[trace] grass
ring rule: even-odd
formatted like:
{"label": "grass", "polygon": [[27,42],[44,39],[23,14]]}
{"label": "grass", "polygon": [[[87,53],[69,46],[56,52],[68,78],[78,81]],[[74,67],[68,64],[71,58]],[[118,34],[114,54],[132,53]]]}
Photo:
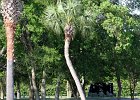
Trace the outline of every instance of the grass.
{"label": "grass", "polygon": [[[89,97],[85,100],[117,100],[115,98],[111,97]],[[82,100],[79,98],[60,98],[60,100]],[[56,100],[53,98],[46,98],[46,100]],[[22,100],[30,100],[27,98],[25,99],[19,99]],[[15,100],[16,100],[16,99],[15,98]]]}
{"label": "grass", "polygon": [[[87,97],[87,99],[85,100],[118,100],[114,97]],[[60,100],[82,100],[79,98],[72,98],[60,97]],[[54,97],[49,97],[51,98],[46,98],[46,100],[55,100]],[[127,97],[121,99],[124,100],[130,100],[130,96],[129,98]],[[22,100],[30,100],[27,98],[23,98],[25,99],[19,99]],[[137,97],[136,96],[137,99],[134,100],[139,100],[140,100],[140,99],[139,99],[140,97]],[[16,98],[15,100],[17,100]],[[5,100],[5,99],[4,98],[4,100]]]}

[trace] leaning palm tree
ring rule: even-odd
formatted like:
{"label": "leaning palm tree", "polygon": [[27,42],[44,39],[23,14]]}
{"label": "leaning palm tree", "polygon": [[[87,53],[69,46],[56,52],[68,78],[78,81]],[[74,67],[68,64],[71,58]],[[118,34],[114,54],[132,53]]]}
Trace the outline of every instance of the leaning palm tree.
{"label": "leaning palm tree", "polygon": [[84,93],[79,79],[73,66],[69,56],[69,48],[71,41],[73,37],[73,27],[71,23],[69,22],[68,22],[65,27],[64,29],[65,37],[64,53],[64,54],[66,61],[67,65],[74,80],[80,95],[81,99],[82,100],[86,100],[85,95]]}
{"label": "leaning palm tree", "polygon": [[14,37],[16,26],[17,23],[20,15],[20,13],[22,9],[22,4],[20,0],[2,0],[1,4],[2,8],[2,13],[5,27],[7,40],[7,69],[6,73],[7,71],[6,86],[6,92],[7,100],[14,100],[14,86],[13,71],[14,54]]}
{"label": "leaning palm tree", "polygon": [[[46,24],[48,28],[52,29],[54,32],[55,33],[61,33],[61,32],[65,34],[65,40],[64,53],[66,62],[72,76],[74,80],[76,85],[81,98],[81,100],[85,100],[86,99],[82,87],[80,83],[80,81],[75,70],[70,58],[69,49],[70,44],[73,38],[73,36],[74,30],[80,30],[82,32],[83,27],[85,28],[89,27],[87,26],[86,25],[91,22],[85,22],[85,20],[84,16],[88,17],[87,16],[82,14],[85,14],[81,11],[83,11],[83,5],[78,1],[80,0],[70,0],[63,2],[60,1],[62,0],[58,0],[57,4],[56,5],[52,5],[48,6],[48,7],[45,14],[46,14],[46,20],[45,18],[47,24]],[[76,29],[75,28],[76,26]]]}

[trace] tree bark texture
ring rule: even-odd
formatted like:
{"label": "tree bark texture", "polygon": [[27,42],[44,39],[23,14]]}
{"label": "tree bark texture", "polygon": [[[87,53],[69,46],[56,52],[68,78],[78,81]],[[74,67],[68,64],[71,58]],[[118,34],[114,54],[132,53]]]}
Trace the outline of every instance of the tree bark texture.
{"label": "tree bark texture", "polygon": [[6,76],[7,74],[6,83],[6,96],[7,96],[6,100],[14,100],[14,84],[13,73],[13,69],[14,65],[13,67],[14,55],[14,37],[15,29],[15,25],[12,23],[7,19],[6,18],[5,23],[6,34],[7,40],[7,65]]}
{"label": "tree bark texture", "polygon": [[74,68],[73,67],[72,63],[69,56],[69,49],[70,41],[71,39],[67,37],[65,37],[65,40],[64,53],[67,65],[74,80],[80,95],[81,99],[82,100],[86,100],[85,95],[82,88],[80,81],[78,78],[78,77]]}

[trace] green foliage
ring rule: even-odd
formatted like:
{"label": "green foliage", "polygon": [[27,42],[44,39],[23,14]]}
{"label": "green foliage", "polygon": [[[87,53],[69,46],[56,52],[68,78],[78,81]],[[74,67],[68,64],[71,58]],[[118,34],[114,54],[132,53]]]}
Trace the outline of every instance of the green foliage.
{"label": "green foliage", "polygon": [[136,25],[137,22],[136,21],[133,17],[131,17],[128,11],[125,7],[120,6],[111,4],[110,2],[103,2],[100,7],[101,8],[101,12],[104,12],[104,16],[106,17],[102,24],[103,28],[106,30],[110,37],[116,37],[117,39],[116,45],[115,49],[120,52],[122,49],[126,49],[125,50],[130,47],[132,40],[133,35],[133,31],[132,31]]}
{"label": "green foliage", "polygon": [[2,18],[0,18],[0,46],[2,48],[1,46],[4,46],[6,41],[5,30],[2,22]]}
{"label": "green foliage", "polygon": [[[49,96],[54,96],[55,95],[55,91],[57,82],[57,78],[53,78],[53,80],[49,83],[48,83],[46,87],[47,87],[46,90],[48,91],[47,94]],[[61,86],[60,84],[60,94],[59,95],[61,96],[66,95],[66,80],[62,80],[61,78],[60,82]],[[53,85],[52,86],[52,84],[53,84]]]}
{"label": "green foliage", "polygon": [[[47,75],[46,79],[47,81],[46,89],[48,95],[54,95],[55,92],[56,82],[58,74],[62,77],[61,84],[61,94],[66,92],[65,85],[66,87],[66,81],[70,76],[69,72],[66,65],[63,55],[64,51],[63,49],[64,43],[64,25],[70,21],[74,27],[74,39],[72,42],[70,49],[71,58],[79,77],[85,76],[84,77],[88,85],[91,82],[113,82],[116,95],[118,90],[117,86],[115,73],[115,63],[119,72],[122,82],[123,89],[122,92],[122,96],[129,95],[129,84],[128,80],[134,77],[127,77],[133,74],[137,76],[136,78],[138,82],[140,77],[139,75],[140,69],[139,67],[140,63],[140,54],[139,56],[140,48],[139,42],[140,22],[139,17],[131,15],[128,8],[121,6],[122,5],[113,4],[107,0],[46,0],[24,0],[24,8],[22,16],[19,24],[17,27],[15,38],[15,76],[15,80],[18,81],[20,80],[22,82],[21,89],[22,95],[24,95],[24,91],[28,96],[28,89],[27,82],[29,82],[27,78],[32,66],[31,59],[33,60],[36,66],[36,75],[37,83],[41,82],[42,75],[42,71],[45,70]],[[6,40],[5,33],[1,16],[0,18],[0,50],[6,44]],[[22,33],[27,32],[29,36],[27,38],[31,43],[33,50],[29,53],[27,49],[22,40]],[[6,63],[6,54],[0,60],[0,66]],[[0,78],[4,78],[4,71],[0,71]],[[138,93],[139,86],[135,89]]]}
{"label": "green foliage", "polygon": [[[45,56],[43,58],[44,59],[43,63],[45,63],[45,62],[49,64],[49,63],[56,63],[57,64],[57,62],[59,62],[61,60],[61,55],[58,53],[58,51],[55,49],[54,48],[43,47],[43,49],[45,53],[43,55]],[[45,55],[44,55],[45,54]]]}

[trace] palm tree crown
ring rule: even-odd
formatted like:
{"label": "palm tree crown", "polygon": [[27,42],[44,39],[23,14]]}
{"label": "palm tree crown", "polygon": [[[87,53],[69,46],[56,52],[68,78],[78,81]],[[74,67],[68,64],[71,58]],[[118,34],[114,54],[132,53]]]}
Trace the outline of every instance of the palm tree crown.
{"label": "palm tree crown", "polygon": [[22,6],[22,2],[19,0],[2,0],[1,4],[2,8],[2,13],[4,21],[6,24],[6,19],[7,19],[11,22],[15,24],[17,24],[17,22],[21,13],[23,7]]}
{"label": "palm tree crown", "polygon": [[72,39],[73,39],[73,32],[74,30],[72,24],[68,23],[68,25],[67,23],[64,29],[65,37],[66,40],[68,37],[69,41]]}

